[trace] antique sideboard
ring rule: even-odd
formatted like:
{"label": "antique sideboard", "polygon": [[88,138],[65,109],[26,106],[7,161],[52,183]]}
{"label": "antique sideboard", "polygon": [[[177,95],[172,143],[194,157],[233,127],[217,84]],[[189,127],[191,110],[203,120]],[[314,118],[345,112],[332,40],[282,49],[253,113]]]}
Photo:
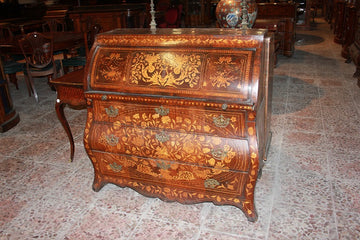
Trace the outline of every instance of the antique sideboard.
{"label": "antique sideboard", "polygon": [[95,173],[93,188],[97,192],[107,183],[113,183],[123,187],[130,187],[147,196],[184,203],[195,203],[209,201],[219,205],[230,204],[242,209],[249,221],[256,221],[257,215],[254,204],[254,193],[255,185],[265,159],[271,136],[270,131],[270,111],[273,62],[273,35],[264,30],[216,29],[158,29],[154,31],[147,29],[119,29],[98,35],[91,51],[91,56],[85,70],[84,89],[88,113],[84,136],[84,145],[93,165]]}

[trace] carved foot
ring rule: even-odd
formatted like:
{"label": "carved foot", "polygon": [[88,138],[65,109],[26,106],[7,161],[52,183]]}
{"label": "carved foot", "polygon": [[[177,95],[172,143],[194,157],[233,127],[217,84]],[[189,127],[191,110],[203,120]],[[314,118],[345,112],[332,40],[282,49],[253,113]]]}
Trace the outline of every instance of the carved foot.
{"label": "carved foot", "polygon": [[251,215],[246,215],[246,216],[248,220],[248,221],[252,222],[256,222],[258,218],[258,216],[256,212],[255,214]]}
{"label": "carved foot", "polygon": [[254,202],[244,202],[243,205],[243,211],[245,214],[248,220],[248,221],[252,222],[256,222],[258,218],[258,215],[255,209]]}
{"label": "carved foot", "polygon": [[100,191],[102,187],[106,185],[106,182],[103,182],[100,177],[99,178],[96,174],[95,176],[92,188],[94,188],[92,189],[96,192]]}

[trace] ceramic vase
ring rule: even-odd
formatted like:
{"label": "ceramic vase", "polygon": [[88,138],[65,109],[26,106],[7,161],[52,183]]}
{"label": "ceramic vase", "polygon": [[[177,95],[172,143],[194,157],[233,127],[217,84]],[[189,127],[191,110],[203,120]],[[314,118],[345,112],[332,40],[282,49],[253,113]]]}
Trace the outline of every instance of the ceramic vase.
{"label": "ceramic vase", "polygon": [[[257,5],[255,0],[220,0],[217,5],[216,10],[216,17],[220,27],[227,28],[250,28],[253,26],[257,16]],[[243,1],[246,2],[247,12],[246,17],[247,15],[247,24],[243,24],[243,18],[244,14],[243,9]]]}

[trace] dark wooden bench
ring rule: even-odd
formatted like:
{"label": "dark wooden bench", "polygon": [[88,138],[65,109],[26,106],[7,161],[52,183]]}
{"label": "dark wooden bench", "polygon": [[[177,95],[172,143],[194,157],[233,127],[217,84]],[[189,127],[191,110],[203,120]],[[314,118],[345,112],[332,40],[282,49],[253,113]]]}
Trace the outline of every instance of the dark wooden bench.
{"label": "dark wooden bench", "polygon": [[296,32],[295,30],[296,26],[296,3],[258,3],[258,12],[257,19],[255,22],[254,28],[265,28],[271,30],[276,26],[276,33],[280,36],[281,40],[281,44],[279,48],[279,52],[286,56],[291,57],[294,52],[294,48]]}

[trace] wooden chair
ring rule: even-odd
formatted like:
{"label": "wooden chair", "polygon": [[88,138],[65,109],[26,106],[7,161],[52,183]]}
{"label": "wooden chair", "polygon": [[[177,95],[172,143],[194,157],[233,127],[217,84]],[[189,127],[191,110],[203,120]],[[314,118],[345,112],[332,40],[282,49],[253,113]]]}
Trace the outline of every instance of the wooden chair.
{"label": "wooden chair", "polygon": [[25,78],[26,79],[29,93],[30,97],[32,92],[36,100],[38,103],[38,95],[36,90],[34,84],[33,78],[44,77],[46,76],[48,78],[48,82],[56,76],[61,70],[61,61],[54,61],[53,50],[53,39],[42,34],[37,32],[27,33],[22,39],[19,40],[19,44],[24,56],[26,61]]}
{"label": "wooden chair", "polygon": [[87,24],[86,29],[83,30],[84,36],[84,48],[79,48],[76,56],[73,56],[69,58],[64,58],[62,61],[62,65],[64,69],[64,72],[67,73],[69,68],[71,67],[75,70],[85,66],[87,57],[90,49],[92,46],[95,39],[95,37],[102,29],[101,25],[97,24]]}
{"label": "wooden chair", "polygon": [[182,4],[177,5],[179,6],[173,6],[167,9],[164,16],[164,21],[160,23],[159,23],[158,27],[161,28],[179,28],[181,24],[182,5]]}
{"label": "wooden chair", "polygon": [[[8,76],[7,79],[15,85],[16,89],[19,89],[18,86],[17,80],[16,73],[21,72],[25,69],[25,63],[17,62],[24,59],[22,55],[9,55],[7,54],[3,55],[1,54],[1,50],[0,48],[0,52],[2,63],[4,73]],[[9,26],[0,26],[0,41],[1,45],[9,46],[13,44],[15,40],[14,35]]]}
{"label": "wooden chair", "polygon": [[43,33],[44,32],[62,32],[67,31],[67,26],[65,20],[66,19],[48,19],[42,26]]}

